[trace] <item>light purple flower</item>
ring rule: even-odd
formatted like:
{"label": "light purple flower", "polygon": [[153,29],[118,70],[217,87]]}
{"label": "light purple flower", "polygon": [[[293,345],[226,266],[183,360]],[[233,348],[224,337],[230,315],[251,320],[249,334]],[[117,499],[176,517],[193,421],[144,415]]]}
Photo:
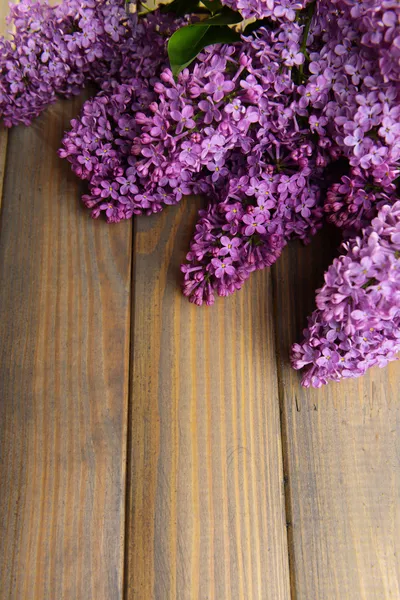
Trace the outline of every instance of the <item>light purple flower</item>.
{"label": "light purple flower", "polygon": [[222,246],[219,252],[219,256],[224,256],[228,255],[232,257],[233,260],[237,260],[239,256],[239,252],[238,249],[241,245],[241,241],[238,237],[230,238],[226,236],[223,236],[219,239]]}
{"label": "light purple flower", "polygon": [[217,182],[221,177],[225,177],[229,172],[227,168],[224,165],[224,161],[221,157],[221,159],[211,162],[207,163],[207,169],[212,172],[212,182]]}
{"label": "light purple flower", "polygon": [[218,73],[210,82],[205,85],[204,90],[207,94],[212,95],[213,102],[218,102],[222,100],[225,95],[230,92],[236,87],[233,81],[227,80],[224,77],[223,73]]}
{"label": "light purple flower", "polygon": [[256,233],[262,234],[266,234],[266,229],[263,224],[265,221],[265,217],[261,212],[255,215],[251,215],[247,214],[242,217],[242,221],[246,226],[244,230],[245,236],[250,236]]}
{"label": "light purple flower", "polygon": [[298,44],[289,44],[288,48],[282,51],[282,56],[285,65],[290,67],[294,66],[298,66],[304,63],[305,59],[304,54],[300,50]]}
{"label": "light purple flower", "polygon": [[192,118],[194,113],[193,107],[190,105],[186,105],[181,111],[175,110],[171,110],[171,118],[176,121],[178,121],[178,124],[176,128],[176,134],[180,134],[184,128],[191,129],[195,127],[195,122]]}
{"label": "light purple flower", "polygon": [[383,117],[381,126],[379,130],[379,134],[384,138],[387,144],[393,144],[396,139],[400,140],[400,123],[392,121],[391,117]]}
{"label": "light purple flower", "polygon": [[235,274],[235,269],[232,265],[232,258],[225,258],[221,260],[219,259],[212,259],[211,263],[215,269],[215,276],[218,278],[222,278],[226,275],[231,276]]}

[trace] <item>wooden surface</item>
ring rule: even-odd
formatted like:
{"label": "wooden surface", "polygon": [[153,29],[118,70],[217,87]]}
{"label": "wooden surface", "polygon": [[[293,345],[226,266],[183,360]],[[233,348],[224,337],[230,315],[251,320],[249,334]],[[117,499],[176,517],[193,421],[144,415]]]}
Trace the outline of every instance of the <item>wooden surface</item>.
{"label": "wooden surface", "polygon": [[131,240],[131,225],[126,223],[116,229],[90,220],[78,204],[81,187],[55,154],[64,129],[78,109],[78,102],[57,105],[31,128],[18,128],[10,131],[3,194],[0,236],[0,387],[1,391],[0,414],[0,595],[1,599],[117,599],[122,597],[125,500],[127,400],[128,396]]}
{"label": "wooden surface", "polygon": [[331,384],[320,390],[307,391],[300,387],[298,374],[291,369],[287,361],[288,351],[293,340],[299,339],[306,317],[314,307],[314,301],[308,290],[321,286],[323,272],[335,254],[335,243],[328,244],[331,237],[322,232],[307,249],[296,243],[287,249],[273,270],[276,312],[285,475],[287,482],[287,511],[292,589],[295,600],[398,600],[400,596],[400,365],[392,363],[387,369],[373,369],[363,378],[338,384]]}
{"label": "wooden surface", "polygon": [[128,600],[156,599],[237,599],[244,598],[284,600],[289,597],[289,579],[282,468],[282,458],[270,273],[258,274],[242,293],[218,303],[213,309],[194,307],[182,295],[179,288],[180,275],[178,268],[187,250],[196,214],[196,204],[192,202],[151,219],[139,219],[135,229],[134,258],[134,320],[132,354],[129,481],[127,560],[127,596]]}
{"label": "wooden surface", "polygon": [[400,600],[400,365],[372,371],[364,378],[310,392],[299,387],[299,375],[288,367],[288,346],[299,337],[324,270],[334,254],[334,243],[323,233],[308,248],[293,244],[272,270],[254,275],[241,292],[208,308],[194,308],[180,295],[179,265],[187,249],[199,201],[192,200],[152,218],[136,219],[133,236],[131,222],[112,226],[91,220],[79,204],[82,187],[56,153],[62,133],[78,110],[81,100],[55,105],[29,129],[0,130],[0,525],[0,600]]}

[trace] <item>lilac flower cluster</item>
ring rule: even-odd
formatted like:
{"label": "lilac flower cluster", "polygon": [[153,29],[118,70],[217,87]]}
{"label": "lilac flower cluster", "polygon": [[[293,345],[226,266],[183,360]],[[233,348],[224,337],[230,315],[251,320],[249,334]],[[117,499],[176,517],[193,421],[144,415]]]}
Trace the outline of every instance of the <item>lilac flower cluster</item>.
{"label": "lilac flower cluster", "polygon": [[222,201],[211,203],[206,210],[200,211],[200,217],[187,259],[188,263],[181,267],[184,274],[184,294],[188,296],[191,302],[201,305],[204,301],[209,305],[214,304],[214,292],[221,296],[226,296],[241,288],[244,282],[252,272],[272,265],[280,255],[283,248],[291,237],[298,237],[306,241],[321,225],[322,209],[319,202],[320,189],[312,182],[309,166],[289,175],[276,173],[272,167],[260,176],[231,178]]}
{"label": "lilac flower cluster", "polygon": [[59,95],[68,96],[77,93],[88,79],[96,82],[101,91],[84,105],[81,115],[72,121],[70,131],[65,134],[59,154],[70,162],[74,172],[89,185],[83,201],[97,219],[102,213],[111,224],[135,215],[155,213],[191,194],[206,194],[210,204],[201,212],[185,265],[183,293],[195,304],[213,304],[215,293],[225,297],[241,287],[252,271],[272,265],[290,239],[296,237],[306,241],[321,227],[324,216],[345,232],[344,254],[330,266],[302,344],[293,348],[293,367],[307,369],[302,384],[317,387],[330,380],[361,375],[372,364],[385,364],[399,350],[400,306],[399,252],[400,202],[396,200],[396,183],[400,170],[400,3],[396,0],[220,0],[247,19],[263,19],[262,26],[235,43],[207,47],[175,80],[169,68],[166,43],[174,30],[186,22],[156,10],[134,24],[124,11],[124,0],[66,0],[55,9],[34,0],[24,0],[11,11],[16,33],[12,41],[0,40],[0,114],[6,125],[28,123]]}
{"label": "lilac flower cluster", "polygon": [[[195,303],[213,303],[215,290],[219,295],[226,295],[241,287],[251,271],[271,265],[292,236],[308,239],[321,225],[320,195],[315,184],[328,162],[346,152],[343,138],[337,139],[335,119],[327,110],[340,110],[344,93],[335,87],[336,75],[329,66],[332,36],[325,40],[324,27],[333,27],[328,18],[318,16],[312,23],[310,40],[304,37],[304,26],[292,22],[288,15],[277,14],[281,19],[272,32],[262,28],[241,43],[205,49],[192,70],[185,69],[177,83],[168,68],[161,71],[153,83],[154,94],[150,96],[147,80],[143,88],[137,78],[111,92],[85,105],[82,117],[74,122],[72,131],[64,138],[61,156],[66,156],[79,176],[89,181],[89,193],[83,199],[96,218],[103,210],[111,223],[141,213],[159,212],[164,204],[176,204],[185,194],[206,193],[213,199],[202,213],[186,264],[182,268],[185,275],[184,292]],[[325,200],[325,209],[333,222],[348,229],[364,226],[392,191],[397,170],[380,161],[371,174],[360,166],[355,166],[351,175],[332,187]],[[306,43],[325,57],[317,62],[317,53],[310,50],[308,81],[303,81]],[[226,239],[234,239],[233,252],[221,265],[220,258],[226,256]],[[335,55],[332,65],[344,76],[343,57]],[[383,188],[378,194],[359,189],[369,178],[371,190]],[[238,216],[231,220],[230,206],[233,202]],[[130,58],[129,65],[137,64]]]}
{"label": "lilac flower cluster", "polygon": [[380,170],[381,174],[378,179],[378,169],[374,170],[375,175],[374,179],[366,177],[364,171],[358,167],[352,167],[348,175],[342,176],[341,181],[333,184],[327,192],[324,205],[324,210],[327,215],[327,220],[348,233],[357,232],[368,225],[376,215],[381,206],[390,202],[396,187],[393,181],[396,174]]}
{"label": "lilac flower cluster", "polygon": [[362,45],[373,49],[378,53],[379,59],[379,68],[385,80],[400,81],[400,6],[398,0],[371,0],[360,2],[352,0],[347,0],[346,4],[350,10],[350,14],[362,36],[361,41]]}
{"label": "lilac flower cluster", "polygon": [[[309,50],[309,76],[304,86],[302,104],[306,106],[316,84],[323,95],[318,119],[325,132],[325,136],[350,163],[349,173],[331,186],[325,198],[324,209],[329,221],[343,229],[347,239],[366,227],[363,237],[350,240],[345,247],[347,254],[333,264],[328,271],[324,288],[317,295],[317,309],[310,318],[303,344],[294,346],[292,360],[294,368],[307,367],[302,385],[318,387],[330,380],[361,375],[372,365],[384,366],[399,351],[400,323],[398,316],[399,281],[398,236],[391,237],[389,224],[398,228],[398,202],[392,214],[390,206],[395,202],[396,180],[399,174],[400,144],[400,111],[399,60],[400,6],[398,2],[335,0],[336,14],[324,2],[320,2],[318,18],[314,22],[313,35]],[[387,227],[383,227],[380,220],[388,218]],[[319,39],[323,39],[324,45],[318,50]],[[383,253],[387,262],[381,263]]]}
{"label": "lilac flower cluster", "polygon": [[295,21],[297,11],[301,10],[310,0],[225,0],[221,0],[223,4],[228,6],[234,10],[239,11],[245,19],[249,19],[256,18],[256,19],[267,18],[274,20],[286,19],[291,22]]}
{"label": "lilac flower cluster", "polygon": [[[379,22],[386,32],[381,34],[388,40],[400,33],[400,4],[396,2],[339,0],[332,1],[322,0],[318,5],[318,13],[311,28],[308,48],[309,60],[308,68],[309,76],[299,90],[302,96],[299,102],[298,114],[309,118],[310,109],[317,109],[315,116],[319,125],[312,127],[320,137],[320,144],[334,143],[342,154],[347,157],[351,166],[360,168],[365,177],[380,183],[383,177],[393,179],[397,176],[400,153],[400,91],[393,59],[399,61],[398,54],[394,53],[389,65],[387,55],[380,45]],[[382,23],[398,23],[391,28]],[[400,43],[400,37],[396,37],[392,44]],[[389,10],[383,10],[386,4]]]}
{"label": "lilac flower cluster", "polygon": [[[300,50],[302,26],[283,21],[276,31],[259,29],[256,36],[245,37],[241,43],[207,48],[191,70],[185,69],[177,83],[166,68],[153,81],[154,96],[148,90],[148,82],[141,86],[137,75],[129,84],[117,85],[112,91],[86,103],[81,117],[73,122],[73,127],[63,140],[62,156],[68,157],[76,174],[89,181],[89,194],[83,199],[96,218],[103,211],[111,222],[130,217],[132,214],[159,212],[163,204],[175,204],[183,197],[194,193],[207,193],[213,201],[205,213],[219,216],[212,226],[215,229],[232,201],[240,205],[241,220],[221,222],[210,250],[197,252],[198,247],[204,245],[197,235],[185,266],[185,292],[194,303],[212,302],[214,288],[222,296],[238,288],[250,271],[273,263],[288,238],[295,236],[306,239],[320,227],[323,212],[316,182],[330,159],[329,148],[320,147],[310,139],[310,125],[299,121],[295,109],[298,85],[292,80],[291,70],[305,59]],[[243,264],[233,273],[232,266],[222,278],[218,270],[219,240],[229,234],[243,237]],[[147,31],[151,20],[139,27],[135,45],[140,44],[141,26]],[[207,286],[193,283],[200,283],[200,270]],[[198,227],[204,232],[204,215]],[[130,55],[130,65],[137,63]],[[159,19],[156,12],[151,18]]]}
{"label": "lilac flower cluster", "polygon": [[21,123],[28,124],[59,96],[67,97],[79,93],[87,79],[98,81],[110,76],[119,68],[121,41],[132,37],[132,22],[128,20],[124,7],[124,0],[118,0],[111,3],[106,0],[69,0],[53,7],[45,3],[34,0],[21,0],[19,4],[11,5],[10,21],[14,30],[11,40],[0,38],[0,116],[7,127]]}
{"label": "lilac flower cluster", "polygon": [[[157,76],[167,63],[166,41],[176,27],[180,25],[182,21],[173,21],[170,16],[155,12],[140,21],[130,39],[120,47],[120,61],[118,73],[102,82],[102,91],[84,104],[80,117],[71,121],[72,129],[64,136],[59,154],[70,162],[77,177],[88,181],[89,193],[84,196],[83,200],[96,219],[103,212],[109,222],[117,222],[137,214],[159,212],[164,204],[172,204],[179,200],[184,193],[192,193],[183,185],[184,174],[174,172],[172,167],[163,172],[163,178],[156,187],[151,180],[153,171],[160,178],[162,166],[171,162],[160,143],[164,134],[161,120],[155,119],[148,132],[145,123],[149,120],[142,111],[154,109],[157,96],[155,82],[161,83]],[[161,137],[159,143],[143,145],[143,151],[137,150],[141,135],[148,142],[155,136]],[[174,191],[167,195],[166,188]],[[140,161],[135,155],[140,154]]]}
{"label": "lilac flower cluster", "polygon": [[391,205],[384,205],[376,217],[361,235],[343,245],[343,254],[333,262],[325,275],[325,284],[317,294],[317,309],[309,319],[308,328],[304,331],[305,339],[301,344],[294,344],[292,351],[292,364],[295,369],[306,368],[302,383],[306,387],[320,387],[330,381],[361,376],[371,367],[377,365],[382,367],[395,358],[400,349],[400,200]]}

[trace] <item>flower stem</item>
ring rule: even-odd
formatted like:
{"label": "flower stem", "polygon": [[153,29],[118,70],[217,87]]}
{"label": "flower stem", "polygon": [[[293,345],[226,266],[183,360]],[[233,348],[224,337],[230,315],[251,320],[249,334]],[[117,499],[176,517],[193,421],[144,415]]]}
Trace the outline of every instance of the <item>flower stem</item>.
{"label": "flower stem", "polygon": [[371,286],[376,285],[378,283],[376,279],[374,278],[370,278],[369,280],[364,283],[361,287],[363,288],[361,289],[367,289]]}
{"label": "flower stem", "polygon": [[[306,18],[303,32],[301,45],[300,47],[300,51],[307,59],[307,44],[309,32],[312,20],[315,12],[316,4],[316,0],[312,1],[307,8],[306,14]],[[304,75],[304,68],[305,60],[299,67],[300,78],[303,79]]]}

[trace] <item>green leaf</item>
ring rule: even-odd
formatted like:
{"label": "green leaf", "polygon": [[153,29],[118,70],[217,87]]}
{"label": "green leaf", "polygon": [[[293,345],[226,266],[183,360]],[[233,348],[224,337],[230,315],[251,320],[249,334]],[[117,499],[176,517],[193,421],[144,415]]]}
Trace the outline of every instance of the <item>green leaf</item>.
{"label": "green leaf", "polygon": [[272,29],[273,25],[270,19],[266,18],[262,19],[260,19],[248,24],[244,30],[243,34],[247,36],[248,35],[249,35],[258,29],[262,27],[264,27],[267,29]]}
{"label": "green leaf", "polygon": [[171,37],[168,43],[168,54],[171,67],[174,77],[194,59],[204,46],[202,46],[202,42],[208,31],[208,28],[199,28],[192,25],[179,28]]}
{"label": "green leaf", "polygon": [[199,3],[199,0],[172,0],[174,1],[168,4],[161,4],[159,9],[163,12],[171,12],[179,16],[183,16],[186,14],[191,14],[197,11]]}
{"label": "green leaf", "polygon": [[194,23],[195,26],[200,26],[202,27],[207,26],[211,26],[230,25],[239,23],[243,20],[242,16],[238,13],[227,7],[224,7],[221,11],[209,18]]}
{"label": "green leaf", "polygon": [[213,14],[214,14],[222,9],[223,7],[220,1],[221,0],[201,0],[202,4]]}
{"label": "green leaf", "polygon": [[205,45],[210,45],[218,43],[233,43],[241,40],[241,35],[237,32],[227,26],[222,26],[218,27],[210,27],[207,33],[207,44]]}
{"label": "green leaf", "polygon": [[175,77],[196,58],[199,53],[207,46],[219,43],[231,43],[240,40],[240,35],[227,26],[213,27],[199,27],[195,25],[188,25],[177,30],[170,38],[168,44],[168,53],[172,72]]}

